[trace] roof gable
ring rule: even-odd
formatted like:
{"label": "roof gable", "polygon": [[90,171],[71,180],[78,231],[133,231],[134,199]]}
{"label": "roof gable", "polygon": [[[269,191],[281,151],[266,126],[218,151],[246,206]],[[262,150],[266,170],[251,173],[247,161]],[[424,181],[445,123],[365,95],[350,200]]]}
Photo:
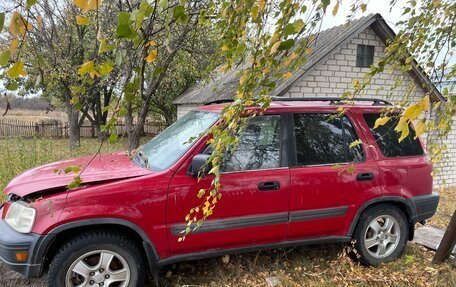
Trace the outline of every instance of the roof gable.
{"label": "roof gable", "polygon": [[[272,91],[271,96],[281,96],[299,79],[304,76],[315,66],[325,61],[335,50],[349,42],[370,26],[384,43],[389,39],[394,39],[395,35],[394,31],[390,28],[380,14],[373,14],[350,22],[350,23],[328,29],[319,33],[312,48],[312,52],[308,58],[306,63],[287,80],[279,80],[277,88]],[[173,102],[176,104],[204,104],[216,101],[231,100],[236,93],[239,81],[238,68],[226,73],[219,75],[214,79],[208,82],[199,83],[186,91]],[[434,100],[445,100],[427,76],[415,62],[411,71],[409,72],[416,83],[425,90],[429,90]]]}

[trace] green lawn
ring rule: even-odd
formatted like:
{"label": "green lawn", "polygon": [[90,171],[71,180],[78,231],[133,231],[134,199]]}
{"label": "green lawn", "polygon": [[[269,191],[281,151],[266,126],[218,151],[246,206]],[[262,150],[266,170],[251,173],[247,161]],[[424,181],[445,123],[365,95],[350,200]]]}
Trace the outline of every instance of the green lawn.
{"label": "green lawn", "polygon": [[[321,245],[259,252],[242,255],[175,264],[162,269],[162,283],[166,286],[181,286],[185,284],[207,286],[266,286],[265,279],[271,276],[277,276],[284,286],[456,286],[456,263],[447,262],[437,266],[430,264],[434,253],[421,246],[413,243],[409,243],[405,253],[401,258],[389,264],[376,268],[369,268],[360,266],[349,258],[344,251],[344,245],[338,244]],[[67,146],[67,140],[43,139],[2,140],[0,142],[0,191],[16,175],[23,171],[36,166],[54,161],[83,155],[94,154],[98,148],[99,143],[92,139],[86,139],[82,141],[81,149],[75,152],[69,152]],[[429,224],[440,227],[445,227],[456,206],[456,189],[447,188],[441,192],[442,199],[436,216],[430,220]],[[108,152],[125,149],[125,144],[120,142],[113,146],[106,145],[102,148],[102,152]]]}

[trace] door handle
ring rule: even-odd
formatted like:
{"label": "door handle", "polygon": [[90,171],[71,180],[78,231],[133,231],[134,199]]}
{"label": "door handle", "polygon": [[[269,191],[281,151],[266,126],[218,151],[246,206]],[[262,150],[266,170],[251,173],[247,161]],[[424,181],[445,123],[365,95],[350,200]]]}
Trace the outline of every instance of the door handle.
{"label": "door handle", "polygon": [[268,182],[263,182],[258,184],[258,189],[261,191],[265,191],[276,190],[280,189],[280,182],[276,181],[272,181]]}
{"label": "door handle", "polygon": [[369,181],[374,179],[374,174],[371,172],[365,172],[363,173],[359,173],[356,178],[358,182],[359,181]]}

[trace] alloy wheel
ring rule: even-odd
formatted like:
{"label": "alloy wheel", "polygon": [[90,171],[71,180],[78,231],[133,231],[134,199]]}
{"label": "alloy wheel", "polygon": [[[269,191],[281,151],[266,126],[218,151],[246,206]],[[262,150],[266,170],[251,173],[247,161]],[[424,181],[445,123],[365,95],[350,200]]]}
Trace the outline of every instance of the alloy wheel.
{"label": "alloy wheel", "polygon": [[399,243],[401,234],[400,227],[397,219],[390,215],[382,215],[375,218],[369,225],[366,230],[364,237],[364,244],[369,254],[375,258],[384,258],[390,255],[397,247]]}
{"label": "alloy wheel", "polygon": [[130,281],[130,269],[125,259],[120,255],[118,253],[106,250],[98,250],[86,253],[74,261],[68,270],[66,276],[66,287],[87,287],[91,286],[118,287],[127,287]]}

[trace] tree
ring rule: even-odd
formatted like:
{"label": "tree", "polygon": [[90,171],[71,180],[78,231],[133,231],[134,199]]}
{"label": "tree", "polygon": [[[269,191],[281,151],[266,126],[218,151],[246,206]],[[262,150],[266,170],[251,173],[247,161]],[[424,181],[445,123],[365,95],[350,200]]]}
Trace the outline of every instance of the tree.
{"label": "tree", "polygon": [[[211,214],[220,198],[220,167],[227,152],[238,144],[238,134],[249,118],[258,115],[247,111],[247,107],[254,106],[267,109],[271,101],[269,94],[281,80],[290,78],[312,53],[312,47],[327,11],[337,14],[342,1],[318,0],[301,1],[289,0],[222,0],[218,1],[124,0],[116,1],[86,0],[74,0],[76,12],[75,19],[78,26],[86,26],[92,30],[82,41],[91,50],[100,52],[86,54],[78,71],[78,91],[71,104],[80,103],[85,97],[86,85],[100,91],[100,79],[115,79],[115,85],[120,97],[116,105],[102,108],[111,110],[112,117],[101,130],[111,131],[110,140],[115,141],[114,125],[118,118],[125,115],[127,120],[129,149],[133,151],[139,144],[139,140],[151,103],[155,101],[160,90],[170,85],[166,83],[178,56],[188,49],[192,51],[191,40],[212,28],[218,36],[217,48],[208,70],[218,66],[217,71],[223,74],[240,65],[239,84],[233,103],[226,106],[221,115],[222,124],[216,126],[209,131],[212,137],[210,141],[214,148],[208,162],[213,166],[210,171],[215,177],[209,190],[201,190],[197,196],[203,199],[200,208],[193,208],[185,219],[189,222],[197,222],[197,228]],[[425,68],[427,72],[441,79],[455,77],[456,67],[451,60],[456,42],[455,32],[456,2],[449,0],[424,0],[418,3],[414,0],[409,0],[403,12],[407,19],[400,22],[402,28],[395,40],[387,43],[387,52],[381,60],[373,65],[363,79],[353,79],[353,88],[340,95],[349,102],[359,95],[375,75],[384,70],[408,71],[418,65]],[[402,138],[407,137],[409,123],[415,122],[417,135],[427,132],[441,139],[451,130],[452,117],[455,110],[451,101],[440,103],[430,103],[428,96],[418,103],[408,103],[411,88],[403,92],[403,100],[396,103],[406,109],[400,116],[396,130],[402,133]],[[23,43],[28,41],[27,34],[34,27],[30,24],[35,15],[30,8],[48,1],[28,0],[17,4],[8,12],[10,20],[9,31],[13,48],[3,52],[0,60],[10,53],[13,57],[11,62],[0,61],[7,67],[7,76],[12,79],[25,76],[29,66],[35,66],[40,63],[25,63],[21,54]],[[117,19],[115,26],[108,22],[102,24],[102,10],[110,7]],[[441,159],[445,146],[436,144],[431,146],[430,151],[435,160]],[[357,12],[366,10],[366,2],[354,1],[349,19]],[[395,116],[394,110],[387,109],[376,125],[383,125]],[[427,121],[420,118],[423,113],[430,110],[437,114],[434,121]],[[138,103],[136,122],[134,122],[134,103]],[[115,62],[106,58],[109,54],[115,55]],[[111,73],[119,69],[119,77]],[[399,4],[392,0],[391,7]],[[64,75],[64,69],[57,74]]]}

